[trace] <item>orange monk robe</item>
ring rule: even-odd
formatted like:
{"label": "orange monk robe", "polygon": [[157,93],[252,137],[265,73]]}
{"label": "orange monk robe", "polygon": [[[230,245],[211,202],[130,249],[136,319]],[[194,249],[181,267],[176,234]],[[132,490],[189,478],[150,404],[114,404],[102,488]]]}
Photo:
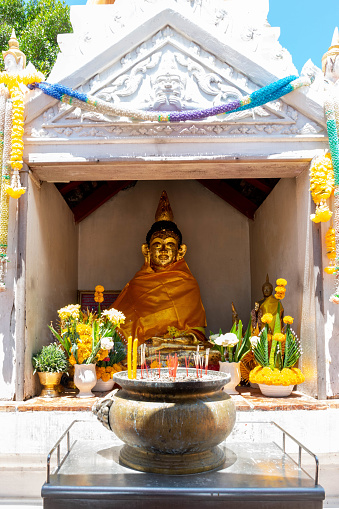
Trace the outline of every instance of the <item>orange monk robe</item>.
{"label": "orange monk robe", "polygon": [[149,267],[144,265],[122,291],[112,306],[126,316],[125,324],[120,327],[127,337],[138,338],[140,345],[152,337],[166,335],[168,326],[173,326],[180,330],[191,330],[199,339],[204,337],[202,330],[206,325],[205,311],[201,300],[199,286],[184,260],[179,260],[170,266],[167,270],[156,272]]}

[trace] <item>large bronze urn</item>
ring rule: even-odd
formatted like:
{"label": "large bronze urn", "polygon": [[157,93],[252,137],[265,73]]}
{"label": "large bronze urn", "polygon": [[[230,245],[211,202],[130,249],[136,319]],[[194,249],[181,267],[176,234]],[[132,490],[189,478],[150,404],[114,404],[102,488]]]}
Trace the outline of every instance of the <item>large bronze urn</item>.
{"label": "large bronze urn", "polygon": [[[125,443],[120,453],[120,463],[139,471],[168,474],[188,474],[208,471],[222,466],[225,460],[224,449],[217,446],[225,440],[232,430],[235,422],[235,406],[229,395],[222,391],[222,387],[230,381],[230,374],[209,371],[205,379],[193,379],[195,369],[188,369],[191,379],[174,381],[158,379],[152,381],[148,378],[138,379],[128,379],[127,372],[121,372],[114,375],[115,382],[122,388],[113,392],[110,397],[96,404],[93,409],[99,419]],[[186,368],[178,368],[178,375],[186,372]],[[167,374],[168,370],[163,369],[162,371]]]}

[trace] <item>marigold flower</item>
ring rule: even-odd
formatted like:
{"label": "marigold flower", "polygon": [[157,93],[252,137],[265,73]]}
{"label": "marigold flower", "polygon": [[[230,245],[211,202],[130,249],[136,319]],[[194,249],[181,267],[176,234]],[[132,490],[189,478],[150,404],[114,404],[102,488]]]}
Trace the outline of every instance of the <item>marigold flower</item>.
{"label": "marigold flower", "polygon": [[15,199],[18,199],[21,195],[25,193],[26,189],[21,187],[19,188],[17,188],[7,187],[5,190],[8,195]]}
{"label": "marigold flower", "polygon": [[101,285],[97,285],[95,288],[95,292],[99,292],[100,293],[104,292],[104,287]]}
{"label": "marigold flower", "polygon": [[280,286],[285,286],[287,285],[287,281],[285,279],[281,278],[280,278],[276,280],[276,284]]}
{"label": "marigold flower", "polygon": [[278,300],[282,300],[285,296],[285,293],[275,293],[274,297]]}
{"label": "marigold flower", "polygon": [[73,354],[71,354],[71,356],[69,358],[69,362],[71,365],[75,365],[76,364],[76,360]]}
{"label": "marigold flower", "polygon": [[331,275],[335,273],[336,271],[336,270],[335,266],[327,266],[329,267],[325,267],[324,270],[327,274],[331,274]]}
{"label": "marigold flower", "polygon": [[104,298],[102,293],[95,292],[94,297],[94,301],[100,303],[104,301]]}
{"label": "marigold flower", "polygon": [[299,384],[304,382],[305,378],[302,372],[297,368],[285,368],[280,371],[276,368],[272,370],[270,367],[257,366],[250,372],[249,377],[250,382],[255,383],[269,385],[281,385],[286,386]]}
{"label": "marigold flower", "polygon": [[102,374],[101,377],[102,381],[106,382],[110,380],[111,376],[110,377],[110,373],[106,372]]}
{"label": "marigold flower", "polygon": [[284,293],[286,292],[286,288],[284,286],[280,285],[275,287],[275,291],[278,293]]}
{"label": "marigold flower", "polygon": [[286,338],[285,334],[279,333],[275,333],[273,336],[273,340],[280,342],[284,342]]}
{"label": "marigold flower", "polygon": [[273,318],[273,315],[271,313],[267,313],[263,315],[261,319],[262,323],[268,324],[272,322]]}
{"label": "marigold flower", "polygon": [[288,315],[283,318],[283,322],[286,324],[293,324],[294,318]]}

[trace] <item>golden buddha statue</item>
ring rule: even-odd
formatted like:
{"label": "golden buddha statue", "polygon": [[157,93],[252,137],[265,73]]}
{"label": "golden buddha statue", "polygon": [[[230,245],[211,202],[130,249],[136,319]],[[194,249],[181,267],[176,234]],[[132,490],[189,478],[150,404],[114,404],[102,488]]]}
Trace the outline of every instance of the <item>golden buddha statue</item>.
{"label": "golden buddha statue", "polygon": [[274,329],[274,325],[278,309],[278,303],[280,302],[280,318],[282,321],[284,309],[283,308],[282,303],[272,295],[273,291],[273,286],[269,281],[269,277],[267,273],[265,284],[263,284],[262,289],[263,294],[264,298],[259,301],[259,305],[263,315],[266,313],[269,313],[273,315],[273,319],[269,326],[272,332]]}
{"label": "golden buddha statue", "polygon": [[147,342],[146,357],[155,356],[160,352],[163,356],[176,351],[187,352],[196,350],[198,344],[203,349],[204,345],[208,346],[204,333],[206,322],[205,312],[201,299],[198,283],[191,273],[184,259],[188,247],[182,243],[182,234],[173,220],[173,215],[166,192],[163,191],[155,216],[155,222],[147,234],[146,243],[142,245],[142,252],[144,256],[144,264],[122,291],[114,303],[114,307],[126,315],[126,322],[121,328],[126,337],[131,336],[139,339],[139,345]]}

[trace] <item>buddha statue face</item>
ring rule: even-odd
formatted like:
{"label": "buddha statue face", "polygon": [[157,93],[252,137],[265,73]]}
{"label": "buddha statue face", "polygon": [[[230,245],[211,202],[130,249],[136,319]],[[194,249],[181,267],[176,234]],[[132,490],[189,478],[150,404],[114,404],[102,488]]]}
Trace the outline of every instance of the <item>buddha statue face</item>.
{"label": "buddha statue face", "polygon": [[269,297],[273,292],[273,287],[271,283],[267,282],[262,286],[262,291],[265,298]]}
{"label": "buddha statue face", "polygon": [[173,232],[167,231],[163,231],[159,232],[155,232],[152,236],[149,245],[145,243],[142,247],[142,251],[144,255],[146,264],[148,264],[155,271],[159,271],[167,269],[174,263],[184,257],[187,249],[186,245],[182,244],[179,247],[179,239]]}

